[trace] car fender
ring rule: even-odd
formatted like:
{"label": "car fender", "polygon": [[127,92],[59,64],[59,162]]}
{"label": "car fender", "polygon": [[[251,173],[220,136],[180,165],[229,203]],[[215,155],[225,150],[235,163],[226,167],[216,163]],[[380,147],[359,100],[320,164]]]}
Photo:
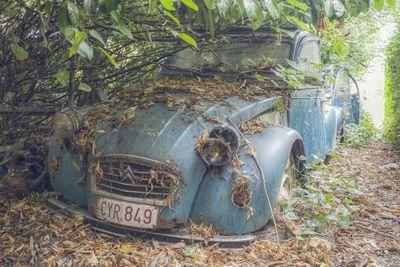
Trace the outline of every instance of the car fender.
{"label": "car fender", "polygon": [[[248,147],[245,145],[240,148],[239,158],[242,163],[239,174],[236,175],[236,179],[242,176],[246,176],[250,178],[249,190],[251,193],[251,200],[247,207],[240,208],[234,205],[232,199],[232,183],[234,179],[232,174],[233,170],[231,166],[227,166],[219,169],[208,170],[201,183],[194,200],[190,217],[195,222],[213,226],[218,232],[229,234],[242,234],[252,232],[261,229],[268,221],[271,217],[271,211],[268,205],[263,188],[263,182],[265,181],[267,191],[272,207],[276,206],[278,196],[282,177],[289,154],[294,146],[296,147],[296,153],[304,154],[301,137],[295,130],[286,127],[278,126],[271,126],[264,129],[262,133],[246,136],[254,149],[257,161],[248,152]],[[265,180],[263,181],[258,167],[262,169]]]}
{"label": "car fender", "polygon": [[79,154],[61,147],[59,143],[59,139],[54,135],[51,140],[49,146],[48,161],[50,181],[53,189],[62,194],[67,199],[77,204],[83,205],[87,205],[87,184],[85,180],[86,173],[84,168],[83,157]]}

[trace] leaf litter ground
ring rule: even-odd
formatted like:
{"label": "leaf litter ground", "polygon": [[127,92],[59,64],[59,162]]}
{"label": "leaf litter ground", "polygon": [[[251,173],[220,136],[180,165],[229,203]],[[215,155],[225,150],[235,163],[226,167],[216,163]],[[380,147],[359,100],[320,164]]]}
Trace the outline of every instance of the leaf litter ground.
{"label": "leaf litter ground", "polygon": [[[261,235],[258,240],[251,245],[242,249],[223,249],[215,246],[187,245],[183,243],[161,244],[155,241],[136,240],[129,238],[119,238],[92,231],[90,226],[82,223],[82,218],[66,219],[47,209],[43,203],[49,193],[34,193],[23,198],[0,195],[0,266],[204,266],[398,266],[400,259],[400,169],[388,163],[400,163],[400,156],[386,144],[376,142],[363,149],[339,148],[337,155],[328,166],[319,166],[308,176],[308,190],[299,197],[294,197],[293,204],[288,205],[280,212],[276,213],[280,239],[279,247],[273,235],[267,238]],[[196,232],[206,235],[213,231],[209,227],[192,225]],[[333,210],[350,210],[350,215],[342,212],[332,213]],[[335,181],[342,181],[345,186],[338,186]],[[306,208],[315,205],[312,213]],[[311,197],[317,194],[321,198],[316,200]],[[316,192],[323,192],[320,196]]]}

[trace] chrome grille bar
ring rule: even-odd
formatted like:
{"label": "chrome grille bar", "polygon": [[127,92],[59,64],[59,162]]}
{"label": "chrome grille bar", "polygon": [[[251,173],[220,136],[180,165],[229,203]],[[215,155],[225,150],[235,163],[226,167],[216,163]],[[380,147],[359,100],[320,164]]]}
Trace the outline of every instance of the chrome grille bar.
{"label": "chrome grille bar", "polygon": [[177,191],[173,189],[176,185],[177,179],[180,175],[179,170],[171,165],[163,164],[156,161],[130,155],[112,154],[114,155],[107,155],[97,158],[99,164],[102,172],[101,178],[97,178],[96,185],[98,190],[129,197],[164,200],[168,198],[171,193]]}

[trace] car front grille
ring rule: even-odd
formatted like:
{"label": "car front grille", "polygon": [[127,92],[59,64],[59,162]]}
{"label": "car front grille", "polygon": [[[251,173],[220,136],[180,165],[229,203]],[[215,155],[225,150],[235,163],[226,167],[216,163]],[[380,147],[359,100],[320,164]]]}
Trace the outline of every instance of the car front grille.
{"label": "car front grille", "polygon": [[97,161],[99,174],[93,176],[97,176],[96,181],[97,189],[119,195],[138,198],[145,198],[162,200],[167,199],[176,187],[179,179],[179,171],[174,167],[168,164],[162,164],[158,162],[138,157],[127,155],[111,155],[107,156],[103,156]]}

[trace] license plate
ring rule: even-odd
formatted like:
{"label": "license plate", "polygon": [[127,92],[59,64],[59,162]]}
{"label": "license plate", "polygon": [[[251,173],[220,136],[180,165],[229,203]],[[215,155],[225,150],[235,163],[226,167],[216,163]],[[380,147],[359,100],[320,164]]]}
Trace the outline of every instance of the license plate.
{"label": "license plate", "polygon": [[139,204],[118,200],[107,198],[99,198],[98,200],[96,213],[97,217],[106,221],[109,222],[122,225],[140,228],[156,228],[157,224],[158,208],[154,206]]}

